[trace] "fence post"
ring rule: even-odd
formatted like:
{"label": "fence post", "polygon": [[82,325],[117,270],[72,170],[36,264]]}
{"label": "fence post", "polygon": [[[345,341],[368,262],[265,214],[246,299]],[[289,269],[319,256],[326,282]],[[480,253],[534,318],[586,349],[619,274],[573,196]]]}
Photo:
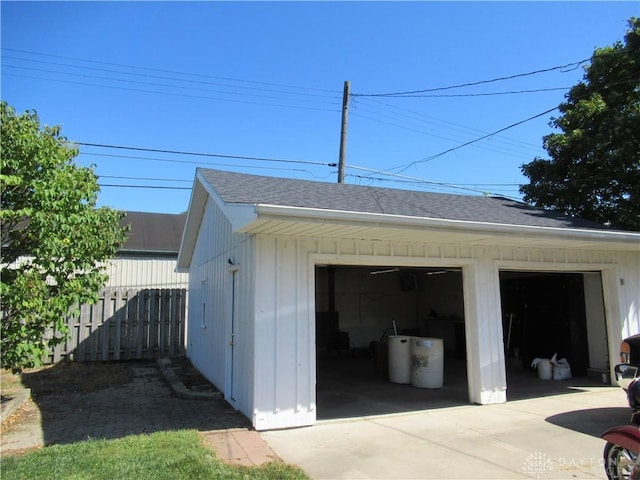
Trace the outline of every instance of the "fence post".
{"label": "fence post", "polygon": [[111,334],[112,318],[114,310],[113,309],[113,291],[110,289],[106,289],[104,294],[103,309],[102,308],[101,322],[99,329],[101,336],[101,343],[100,348],[102,361],[109,361],[109,350]]}
{"label": "fence post", "polygon": [[122,307],[122,290],[118,289],[114,292],[115,294],[115,312],[114,317],[115,321],[115,325],[113,349],[113,360],[120,360],[122,347],[123,346],[122,341],[121,328],[122,330],[122,319],[125,313],[126,313],[126,309]]}

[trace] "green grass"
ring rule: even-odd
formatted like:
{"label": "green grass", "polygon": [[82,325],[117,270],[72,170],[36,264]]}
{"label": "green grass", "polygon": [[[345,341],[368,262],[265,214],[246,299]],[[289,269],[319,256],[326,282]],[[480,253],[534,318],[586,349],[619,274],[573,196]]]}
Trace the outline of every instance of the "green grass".
{"label": "green grass", "polygon": [[183,430],[125,437],[117,440],[90,440],[72,444],[52,446],[20,455],[3,455],[1,466],[2,478],[37,480],[101,480],[130,479],[134,480],[243,479],[309,479],[300,468],[273,461],[260,467],[241,467],[228,465],[217,459],[214,453],[203,445],[196,430]]}

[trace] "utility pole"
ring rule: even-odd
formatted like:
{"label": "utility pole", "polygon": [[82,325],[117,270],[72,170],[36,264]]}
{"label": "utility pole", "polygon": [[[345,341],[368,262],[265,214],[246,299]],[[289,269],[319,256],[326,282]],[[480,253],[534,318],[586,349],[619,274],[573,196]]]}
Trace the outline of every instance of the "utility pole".
{"label": "utility pole", "polygon": [[341,131],[340,146],[338,168],[338,183],[344,183],[344,173],[346,157],[347,132],[348,128],[348,108],[350,92],[350,82],[345,80],[344,85],[342,113],[342,118]]}

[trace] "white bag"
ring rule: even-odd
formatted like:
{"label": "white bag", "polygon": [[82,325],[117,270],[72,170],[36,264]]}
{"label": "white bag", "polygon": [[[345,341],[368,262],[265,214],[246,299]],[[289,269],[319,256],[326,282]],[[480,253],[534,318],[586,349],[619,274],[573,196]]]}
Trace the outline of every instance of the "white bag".
{"label": "white bag", "polygon": [[563,358],[558,360],[557,358],[557,354],[554,354],[551,360],[553,367],[553,380],[564,380],[572,378],[571,370],[570,365],[567,359]]}

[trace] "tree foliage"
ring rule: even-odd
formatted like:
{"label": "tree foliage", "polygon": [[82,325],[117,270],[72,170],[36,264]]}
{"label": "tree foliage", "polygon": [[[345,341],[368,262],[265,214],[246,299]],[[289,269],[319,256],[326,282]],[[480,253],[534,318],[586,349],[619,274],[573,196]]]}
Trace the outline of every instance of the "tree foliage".
{"label": "tree foliage", "polygon": [[119,226],[123,213],[107,208],[96,208],[99,187],[94,169],[77,166],[72,161],[79,151],[61,135],[60,127],[41,127],[37,113],[30,110],[19,116],[11,106],[1,102],[1,174],[2,191],[0,216],[2,241],[0,291],[2,298],[1,366],[15,371],[39,365],[47,349],[65,340],[67,334],[65,321],[71,311],[80,304],[97,301],[97,293],[106,280],[103,263],[115,254],[125,238],[125,229]]}
{"label": "tree foliage", "polygon": [[521,167],[524,174],[531,182],[519,188],[525,200],[540,207],[591,220],[623,230],[640,230],[640,19],[632,17],[623,42],[619,41],[612,46],[595,49],[590,65],[585,68],[583,80],[572,88],[559,108],[562,116],[552,119],[550,126],[560,129],[562,133],[553,133],[544,137],[544,147],[551,159],[537,158]]}

